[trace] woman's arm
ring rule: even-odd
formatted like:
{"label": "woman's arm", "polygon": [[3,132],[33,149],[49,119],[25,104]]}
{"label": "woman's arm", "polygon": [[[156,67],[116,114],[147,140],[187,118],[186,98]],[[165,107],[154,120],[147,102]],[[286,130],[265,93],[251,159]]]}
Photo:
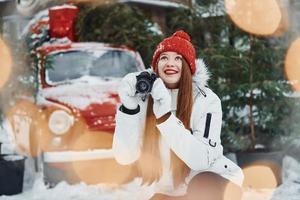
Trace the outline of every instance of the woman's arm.
{"label": "woman's arm", "polygon": [[142,134],[141,136],[142,131],[140,117],[140,112],[132,114],[133,113],[129,114],[121,110],[122,106],[117,110],[116,119],[116,125],[113,139],[113,143],[112,147],[114,156],[117,162],[121,164],[126,165],[130,164],[134,162],[138,159],[140,155],[141,148]]}
{"label": "woman's arm", "polygon": [[181,121],[173,115],[172,115],[165,121],[157,126],[162,136],[176,155],[180,158],[193,170],[200,170],[207,169],[216,158],[220,157],[223,153],[223,148],[220,141],[220,136],[222,120],[222,112],[220,99],[211,91],[207,95],[207,99],[201,100],[198,98],[194,103],[192,117],[192,131],[186,129]]}
{"label": "woman's arm", "polygon": [[140,154],[141,134],[142,134],[140,118],[141,113],[138,99],[136,95],[136,91],[135,87],[136,83],[136,77],[139,73],[129,73],[122,79],[118,89],[118,93],[122,104],[117,110],[116,117],[116,124],[115,131],[113,139],[113,145],[112,145],[114,156],[118,163],[126,165],[132,163],[137,160]]}

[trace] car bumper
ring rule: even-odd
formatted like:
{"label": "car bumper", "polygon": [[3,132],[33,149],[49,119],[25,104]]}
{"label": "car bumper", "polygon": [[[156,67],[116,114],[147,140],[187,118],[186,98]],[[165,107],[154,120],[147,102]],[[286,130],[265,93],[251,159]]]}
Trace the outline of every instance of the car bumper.
{"label": "car bumper", "polygon": [[102,159],[112,159],[114,158],[113,154],[112,149],[96,149],[98,150],[78,151],[71,151],[51,152],[44,152],[43,155],[43,161],[46,163],[60,163],[67,162],[84,161],[88,161]]}
{"label": "car bumper", "polygon": [[112,149],[96,149],[98,150],[78,151],[72,151],[50,152],[44,152],[41,157],[42,161],[42,165],[41,165],[45,181],[51,186],[54,186],[60,182],[65,181],[71,184],[76,184],[80,182],[84,182],[88,184],[110,184],[117,185],[129,182],[136,176],[136,172],[134,167],[130,165],[126,166],[118,164],[113,156]]}

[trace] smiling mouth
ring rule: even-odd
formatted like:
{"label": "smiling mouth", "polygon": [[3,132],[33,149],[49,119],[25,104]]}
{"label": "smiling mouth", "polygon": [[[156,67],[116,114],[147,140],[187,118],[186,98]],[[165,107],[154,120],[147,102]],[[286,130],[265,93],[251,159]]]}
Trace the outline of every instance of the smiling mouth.
{"label": "smiling mouth", "polygon": [[164,73],[167,75],[173,75],[178,73],[178,71],[173,69],[168,69],[164,70]]}

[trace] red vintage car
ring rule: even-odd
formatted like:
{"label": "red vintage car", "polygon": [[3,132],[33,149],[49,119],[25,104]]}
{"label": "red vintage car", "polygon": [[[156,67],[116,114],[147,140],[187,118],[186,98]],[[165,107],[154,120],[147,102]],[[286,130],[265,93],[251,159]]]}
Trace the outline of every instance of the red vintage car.
{"label": "red vintage car", "polygon": [[[37,169],[43,171],[46,179],[49,183],[55,184],[61,180],[65,180],[71,183],[81,181],[91,184],[104,183],[123,183],[134,177],[134,166],[121,166],[114,160],[111,149],[114,129],[116,108],[120,102],[117,93],[117,88],[121,78],[128,73],[145,69],[143,62],[138,52],[122,46],[116,46],[100,43],[75,42],[68,39],[58,39],[45,43],[34,50],[36,60],[38,83],[38,88],[34,102],[26,99],[20,100],[7,114],[18,149],[22,153],[36,158]],[[48,21],[43,21],[44,26]],[[65,35],[70,36],[70,32]]]}

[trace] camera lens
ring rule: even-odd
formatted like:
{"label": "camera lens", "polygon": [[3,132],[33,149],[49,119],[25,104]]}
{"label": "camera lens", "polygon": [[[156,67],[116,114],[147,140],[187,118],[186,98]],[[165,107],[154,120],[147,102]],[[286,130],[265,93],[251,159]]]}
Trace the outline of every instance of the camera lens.
{"label": "camera lens", "polygon": [[136,88],[139,94],[140,93],[146,93],[148,92],[150,87],[149,82],[150,81],[144,80],[139,80],[139,81],[136,86]]}
{"label": "camera lens", "polygon": [[156,78],[156,75],[154,73],[142,72],[136,77],[137,79],[136,88],[136,92],[142,94],[147,94],[151,92],[152,88],[152,86]]}

